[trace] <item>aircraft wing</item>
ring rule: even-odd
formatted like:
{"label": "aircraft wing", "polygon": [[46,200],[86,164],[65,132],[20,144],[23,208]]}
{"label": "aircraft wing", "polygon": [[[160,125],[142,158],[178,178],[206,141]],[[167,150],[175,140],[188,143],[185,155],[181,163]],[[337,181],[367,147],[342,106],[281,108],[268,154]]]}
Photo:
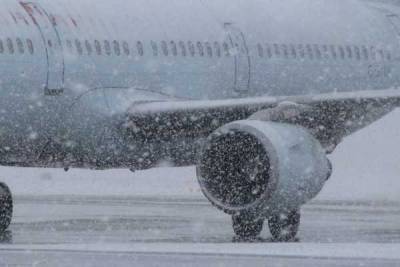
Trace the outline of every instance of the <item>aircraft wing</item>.
{"label": "aircraft wing", "polygon": [[[386,90],[375,90],[367,91],[324,94],[305,96],[260,97],[209,101],[169,101],[143,102],[131,105],[123,127],[129,132],[133,131],[135,136],[142,135],[147,139],[167,139],[185,137],[193,138],[206,137],[216,129],[229,122],[246,119],[261,111],[266,111],[267,114],[259,114],[276,121],[299,124],[310,129],[323,144],[337,143],[344,137],[364,127],[385,115],[400,105],[400,90],[390,89]],[[284,116],[286,111],[295,116]]]}

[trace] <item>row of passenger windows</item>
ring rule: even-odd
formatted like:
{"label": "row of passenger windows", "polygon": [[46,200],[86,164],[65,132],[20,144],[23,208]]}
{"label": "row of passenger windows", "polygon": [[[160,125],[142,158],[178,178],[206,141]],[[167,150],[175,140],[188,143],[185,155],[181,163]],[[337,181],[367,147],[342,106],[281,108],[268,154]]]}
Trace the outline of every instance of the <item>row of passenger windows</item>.
{"label": "row of passenger windows", "polygon": [[[272,57],[292,59],[302,58],[315,59],[344,59],[367,60],[392,60],[391,52],[382,49],[378,49],[372,46],[364,46],[348,45],[344,46],[340,45],[298,44],[264,44],[266,45],[257,44],[258,57],[274,58]],[[150,44],[153,56],[180,56],[185,57],[189,56],[212,57],[217,57],[230,56],[234,53],[243,53],[242,48],[238,44],[234,44],[235,48],[233,51],[232,46],[225,42],[203,42],[181,41],[177,42],[173,41],[163,41],[159,42],[151,41]],[[72,41],[68,40],[66,44],[71,53],[76,49],[77,53],[81,55],[85,53],[89,55],[95,53],[98,55],[114,55],[119,56],[124,55],[128,56],[132,53],[130,45],[126,41],[120,42],[115,40],[111,42],[107,40],[103,41],[94,40],[94,42],[86,41],[82,42],[79,40]],[[137,41],[135,46],[136,54],[142,57],[145,53],[145,47],[141,41]]]}
{"label": "row of passenger windows", "polygon": [[[115,40],[111,42],[107,40],[101,42],[97,40],[91,42],[87,40],[83,42],[77,39],[75,41],[67,40],[66,43],[66,47],[71,54],[75,51],[80,55],[86,54],[90,55],[94,54],[101,55],[107,55],[109,56],[113,54],[119,56],[123,54],[127,56],[131,55],[131,49],[129,45],[126,41],[121,42],[115,41]],[[144,53],[144,50],[142,42],[138,41],[136,44],[137,54],[143,57]]]}
{"label": "row of passenger windows", "polygon": [[[168,42],[166,41],[157,42],[151,41],[150,45],[152,51],[152,55],[156,57],[161,55],[166,56],[181,56],[185,57],[189,56],[193,57],[197,55],[202,57],[206,56],[213,57],[230,56],[231,52],[231,47],[226,43],[212,42],[214,43],[206,42],[194,42],[190,41],[186,42],[181,41],[177,42],[173,41]],[[125,41],[120,42],[115,40],[111,41],[106,40],[102,41],[96,40],[92,42],[87,40],[83,41],[83,42],[77,39],[73,41],[69,40],[66,41],[66,46],[70,53],[76,52],[80,55],[86,54],[90,55],[94,53],[98,55],[114,55],[119,56],[124,55],[128,56],[132,53],[136,52],[137,55],[144,56],[145,52],[145,47],[141,41],[137,41],[132,51],[131,46]],[[48,46],[52,46],[50,40]]]}
{"label": "row of passenger windows", "polygon": [[14,39],[8,38],[4,40],[0,38],[0,54],[8,53],[9,54],[14,54],[16,53],[23,54],[26,52],[30,54],[34,54],[34,48],[32,40],[29,39],[23,40],[19,38]]}
{"label": "row of passenger windows", "polygon": [[[392,57],[390,52],[383,49],[379,49],[373,46],[340,45],[296,44],[257,44],[258,57],[265,58],[278,58],[295,59],[299,58],[316,59],[343,59],[366,60],[386,60],[390,61]],[[234,52],[229,44],[225,42],[221,43],[217,42],[203,42],[165,41],[157,42],[151,41],[150,45],[152,51],[152,55],[156,57],[161,55],[166,56],[186,56],[215,57],[229,56]],[[86,40],[83,42],[77,39],[73,41],[69,40],[66,41],[66,47],[70,53],[76,52],[80,55],[86,54],[90,55],[94,54],[111,56],[112,55],[120,56],[123,55],[128,56],[134,53],[140,56],[144,56],[145,52],[145,47],[141,41],[137,41],[133,48],[125,41],[120,42],[115,40],[111,41],[106,40],[102,41],[94,40],[93,42]],[[34,46],[32,40],[28,39],[24,40],[19,38],[14,39],[8,38],[6,39],[0,39],[0,54],[6,53],[13,54],[17,53],[22,54],[27,53],[34,54]],[[54,45],[50,39],[47,44],[50,48]],[[235,44],[236,48],[235,51],[241,52],[238,44]]]}
{"label": "row of passenger windows", "polygon": [[152,51],[154,56],[159,56],[162,52],[162,55],[167,56],[182,56],[184,57],[189,56],[193,57],[197,55],[201,57],[214,57],[231,56],[231,47],[226,42],[222,43],[216,42],[194,42],[190,41],[186,42],[182,41],[177,42],[173,41],[167,42],[168,41],[163,41],[159,44],[155,42],[151,42]]}
{"label": "row of passenger windows", "polygon": [[392,57],[390,52],[383,49],[379,49],[373,46],[364,46],[348,45],[344,46],[340,45],[332,45],[306,44],[307,45],[300,44],[266,44],[264,45],[258,44],[257,47],[259,57],[273,58],[273,57],[291,59],[303,58],[312,59],[343,59],[366,60],[386,60],[390,61]]}

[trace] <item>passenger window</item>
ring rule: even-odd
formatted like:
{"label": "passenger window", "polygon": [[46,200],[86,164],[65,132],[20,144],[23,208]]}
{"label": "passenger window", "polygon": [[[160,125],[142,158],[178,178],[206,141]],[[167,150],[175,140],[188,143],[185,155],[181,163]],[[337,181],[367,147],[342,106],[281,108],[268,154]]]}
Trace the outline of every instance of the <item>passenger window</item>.
{"label": "passenger window", "polygon": [[281,53],[280,52],[280,48],[278,44],[273,44],[275,57],[276,56],[279,57]]}
{"label": "passenger window", "polygon": [[180,51],[182,56],[185,57],[187,56],[187,52],[185,44],[183,41],[180,41],[179,44]]}
{"label": "passenger window", "polygon": [[312,48],[310,44],[307,44],[306,46],[307,54],[310,60],[311,58],[311,60],[314,59],[313,49]]}
{"label": "passenger window", "polygon": [[281,46],[284,57],[287,58],[289,57],[288,48],[286,44],[282,44]]}
{"label": "passenger window", "polygon": [[79,55],[82,55],[83,54],[83,50],[81,42],[77,39],[76,38],[75,43],[76,49]]}
{"label": "passenger window", "polygon": [[212,57],[213,55],[212,47],[211,46],[209,42],[206,42],[205,45],[208,57]]}
{"label": "passenger window", "polygon": [[374,46],[371,46],[370,49],[370,56],[372,60],[376,60],[376,51]]}
{"label": "passenger window", "polygon": [[125,41],[123,41],[122,45],[123,51],[126,56],[129,56],[130,55],[130,51],[129,44]]}
{"label": "passenger window", "polygon": [[329,50],[327,45],[323,45],[322,48],[322,53],[325,59],[329,59],[330,57],[330,55]]}
{"label": "passenger window", "polygon": [[10,54],[14,54],[15,50],[14,52],[14,46],[13,42],[9,37],[7,40],[7,47]]}
{"label": "passenger window", "polygon": [[264,52],[263,48],[261,44],[257,44],[258,56],[262,58],[264,57]]}
{"label": "passenger window", "polygon": [[229,57],[230,55],[230,48],[228,44],[229,43],[224,42],[223,44],[223,48],[225,56]]}
{"label": "passenger window", "polygon": [[302,44],[299,44],[298,47],[299,55],[301,58],[305,58],[305,54],[304,47]]}
{"label": "passenger window", "polygon": [[25,50],[24,52],[24,46],[22,40],[19,38],[17,38],[16,41],[17,47],[20,54],[24,54]]}
{"label": "passenger window", "polygon": [[352,59],[353,57],[353,55],[352,50],[350,46],[346,46],[347,57],[348,59]]}
{"label": "passenger window", "polygon": [[317,59],[321,59],[322,58],[322,54],[320,49],[319,46],[320,45],[314,44],[314,48],[315,54]]}
{"label": "passenger window", "polygon": [[214,46],[215,52],[217,57],[221,57],[222,53],[221,55],[221,48],[219,42],[214,42]]}
{"label": "passenger window", "polygon": [[341,59],[345,59],[345,51],[343,47],[344,46],[339,46],[339,54]]}
{"label": "passenger window", "polygon": [[162,41],[161,45],[164,56],[168,56],[169,52],[168,54],[168,47],[166,41]]}
{"label": "passenger window", "polygon": [[95,48],[97,55],[101,55],[102,54],[102,50],[100,42],[97,40],[94,41],[95,47]]}
{"label": "passenger window", "polygon": [[4,47],[3,42],[0,38],[0,54],[3,54],[4,52]]}
{"label": "passenger window", "polygon": [[172,54],[173,56],[177,56],[178,55],[176,43],[173,41],[170,42],[170,43]]}
{"label": "passenger window", "polygon": [[266,53],[268,58],[272,58],[272,52],[270,44],[266,44]]}
{"label": "passenger window", "polygon": [[137,50],[139,55],[142,56],[144,55],[144,49],[143,45],[141,41],[138,41],[136,45],[137,46]]}
{"label": "passenger window", "polygon": [[194,44],[190,41],[188,41],[188,46],[189,52],[192,57],[195,56],[195,48]]}
{"label": "passenger window", "polygon": [[87,39],[85,42],[85,45],[88,55],[91,55],[93,51],[91,44]]}
{"label": "passenger window", "polygon": [[113,42],[114,52],[117,56],[120,56],[121,54],[120,45],[118,41],[114,40]]}
{"label": "passenger window", "polygon": [[388,50],[386,53],[386,60],[391,61],[392,57],[390,52]]}
{"label": "passenger window", "polygon": [[379,60],[384,61],[385,59],[384,51],[381,49],[378,50]]}
{"label": "passenger window", "polygon": [[330,45],[330,49],[331,53],[333,59],[337,59],[337,53],[335,45]]}
{"label": "passenger window", "polygon": [[201,42],[197,42],[197,46],[198,50],[200,56],[203,57],[204,55],[204,48]]}
{"label": "passenger window", "polygon": [[111,55],[111,46],[109,41],[107,40],[104,41],[104,46],[105,54],[109,56]]}
{"label": "passenger window", "polygon": [[73,53],[74,52],[73,49],[72,41],[71,40],[67,40],[66,43],[66,47],[67,45],[68,51],[69,53]]}
{"label": "passenger window", "polygon": [[235,53],[239,54],[244,52],[243,51],[242,49],[241,51],[241,48],[238,43],[236,43],[234,44],[235,48]]}
{"label": "passenger window", "polygon": [[355,57],[357,60],[361,60],[361,52],[359,47],[358,46],[354,46],[355,56]]}
{"label": "passenger window", "polygon": [[34,53],[34,48],[32,40],[28,39],[27,40],[27,44],[28,50],[31,55]]}
{"label": "passenger window", "polygon": [[291,55],[293,58],[297,58],[297,52],[295,46],[296,45],[291,44],[290,47]]}
{"label": "passenger window", "polygon": [[156,42],[152,41],[151,40],[151,45],[153,53],[153,56],[156,57],[158,56],[158,47]]}
{"label": "passenger window", "polygon": [[364,60],[368,60],[369,59],[369,55],[368,50],[365,46],[362,46],[362,52],[363,58]]}

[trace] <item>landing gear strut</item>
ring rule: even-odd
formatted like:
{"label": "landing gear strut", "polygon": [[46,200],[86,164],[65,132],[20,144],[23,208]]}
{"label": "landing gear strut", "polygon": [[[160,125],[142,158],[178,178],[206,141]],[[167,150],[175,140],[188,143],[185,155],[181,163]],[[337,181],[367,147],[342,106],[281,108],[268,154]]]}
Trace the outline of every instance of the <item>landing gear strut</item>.
{"label": "landing gear strut", "polygon": [[233,229],[236,235],[241,239],[253,239],[259,236],[263,228],[264,220],[264,219],[257,218],[255,215],[244,213],[240,213],[242,214],[233,215],[232,217]]}
{"label": "landing gear strut", "polygon": [[274,240],[282,242],[287,242],[293,240],[296,236],[299,228],[300,222],[300,213],[297,211],[292,211],[292,212],[276,214],[269,218],[268,222],[269,228]]}
{"label": "landing gear strut", "polygon": [[7,185],[3,183],[0,183],[0,234],[2,234],[6,231],[9,226],[11,222],[13,211],[13,203],[11,191]]}

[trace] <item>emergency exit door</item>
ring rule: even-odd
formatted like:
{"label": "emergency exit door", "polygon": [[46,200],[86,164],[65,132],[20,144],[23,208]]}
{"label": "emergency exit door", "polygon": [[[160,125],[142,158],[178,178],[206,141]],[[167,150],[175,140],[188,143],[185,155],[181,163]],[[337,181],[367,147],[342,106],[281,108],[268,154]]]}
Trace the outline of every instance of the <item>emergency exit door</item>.
{"label": "emergency exit door", "polygon": [[224,26],[228,38],[228,42],[232,48],[231,53],[233,54],[234,62],[234,89],[237,93],[242,94],[249,92],[251,77],[251,61],[249,51],[244,33],[238,28],[231,23],[225,23]]}
{"label": "emergency exit door", "polygon": [[33,2],[20,2],[20,3],[29,16],[40,33],[44,45],[47,64],[47,77],[43,88],[45,95],[59,95],[64,92],[65,66],[63,48],[60,35],[55,24],[51,19],[47,11],[38,4]]}

